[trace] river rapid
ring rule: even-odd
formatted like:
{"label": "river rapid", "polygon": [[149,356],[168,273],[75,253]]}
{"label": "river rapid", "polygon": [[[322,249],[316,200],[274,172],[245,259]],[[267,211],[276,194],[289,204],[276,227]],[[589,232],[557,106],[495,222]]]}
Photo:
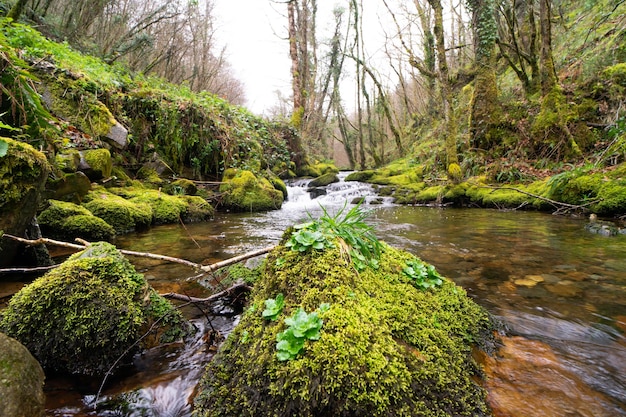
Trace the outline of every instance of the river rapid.
{"label": "river rapid", "polygon": [[[626,416],[626,236],[605,237],[585,231],[586,219],[555,216],[546,213],[404,206],[397,206],[378,196],[369,184],[339,182],[321,190],[308,191],[305,180],[289,184],[289,199],[280,210],[264,213],[220,213],[209,223],[160,226],[146,232],[122,236],[115,242],[120,248],[179,257],[198,262],[211,263],[278,242],[286,227],[320,216],[322,206],[333,214],[357,197],[365,198],[364,207],[371,210],[370,221],[380,239],[417,255],[467,290],[469,296],[503,322],[508,330],[502,347],[495,357],[479,357],[485,368],[489,401],[497,416]],[[214,352],[199,338],[186,344],[176,344],[147,353],[136,359],[133,373],[108,382],[99,399],[97,409],[93,409],[99,385],[52,378],[47,387],[49,416],[189,416],[192,410],[188,402],[203,368]],[[132,261],[160,292],[183,292],[195,295],[209,294],[200,285],[186,279],[194,273],[184,266],[133,257]],[[219,317],[212,324],[225,335],[236,325],[237,317]],[[194,321],[202,331],[207,322],[196,314]],[[210,287],[212,277],[203,277],[201,283]]]}

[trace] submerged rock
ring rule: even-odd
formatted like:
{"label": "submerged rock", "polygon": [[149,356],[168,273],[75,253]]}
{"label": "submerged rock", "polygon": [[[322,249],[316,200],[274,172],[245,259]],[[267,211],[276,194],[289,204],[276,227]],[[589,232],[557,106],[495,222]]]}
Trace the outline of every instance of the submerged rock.
{"label": "submerged rock", "polygon": [[0,332],[0,416],[15,417],[40,417],[44,416],[45,396],[43,391],[44,381],[44,374],[40,365],[24,346],[14,339]]}
{"label": "submerged rock", "polygon": [[484,391],[479,384],[481,372],[471,356],[474,343],[491,343],[493,322],[487,312],[468,298],[464,290],[449,280],[440,277],[433,268],[409,253],[382,244],[380,256],[376,261],[372,245],[369,259],[327,229],[315,226],[301,226],[294,232],[288,230],[282,243],[267,258],[263,272],[253,290],[250,307],[208,367],[199,387],[195,402],[195,416],[393,416],[489,415]]}
{"label": "submerged rock", "polygon": [[[189,333],[189,325],[169,302],[158,295],[141,274],[137,273],[129,261],[108,243],[98,242],[71,257],[57,268],[25,287],[12,297],[0,320],[0,330],[24,344],[46,369],[58,372],[101,376],[116,366],[116,361],[143,347],[175,340]],[[149,330],[154,332],[152,337],[141,337]],[[158,319],[160,324],[151,329]]]}

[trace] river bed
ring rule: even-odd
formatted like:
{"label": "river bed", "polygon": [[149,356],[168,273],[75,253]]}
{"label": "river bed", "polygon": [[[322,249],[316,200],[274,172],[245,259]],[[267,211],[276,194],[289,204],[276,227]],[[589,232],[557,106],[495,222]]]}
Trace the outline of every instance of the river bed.
{"label": "river bed", "polygon": [[[489,401],[498,416],[626,416],[626,236],[605,237],[585,231],[586,219],[530,212],[399,206],[377,197],[370,185],[342,182],[331,186],[315,199],[306,190],[306,183],[300,182],[289,186],[290,197],[281,210],[264,213],[219,213],[211,223],[159,226],[145,232],[120,237],[115,243],[121,248],[180,257],[196,262],[211,263],[278,242],[285,228],[321,214],[320,204],[334,214],[356,196],[366,196],[364,206],[372,210],[370,221],[380,239],[416,254],[467,290],[472,298],[504,322],[509,330],[502,349],[495,358],[482,358],[488,378]],[[49,416],[189,416],[191,409],[186,402],[203,366],[213,354],[196,341],[189,346],[175,346],[142,359],[138,374],[116,381],[107,388],[106,396],[126,396],[128,409],[102,407],[93,412],[94,389],[87,387],[77,393],[75,385],[66,381],[49,389]],[[184,266],[133,257],[133,262],[157,290],[164,292],[174,291],[202,295],[203,288],[186,279],[194,273]],[[236,321],[223,319],[217,325],[225,335]]]}

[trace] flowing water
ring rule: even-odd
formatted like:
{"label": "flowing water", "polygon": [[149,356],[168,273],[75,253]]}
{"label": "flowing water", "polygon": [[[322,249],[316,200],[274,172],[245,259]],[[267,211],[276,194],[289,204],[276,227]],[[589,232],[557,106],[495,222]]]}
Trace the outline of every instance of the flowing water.
{"label": "flowing water", "polygon": [[[211,263],[278,242],[286,227],[320,215],[322,205],[333,214],[357,197],[365,197],[364,206],[372,210],[370,220],[379,238],[416,254],[467,290],[470,296],[507,325],[508,332],[496,357],[480,357],[487,376],[488,397],[495,416],[626,416],[626,236],[604,237],[585,231],[585,219],[553,216],[545,213],[467,209],[395,206],[388,200],[377,197],[374,188],[365,184],[340,182],[308,193],[305,180],[289,185],[289,199],[281,210],[258,214],[221,213],[210,223],[161,226],[144,233],[122,236],[116,243],[121,248],[176,256],[196,262]],[[92,407],[98,387],[54,380],[48,391],[48,414],[58,416],[188,416],[191,411],[187,401],[204,366],[213,354],[199,338],[186,345],[174,345],[137,357],[135,373],[109,383],[96,412]],[[194,295],[208,294],[203,287],[187,280],[194,273],[184,266],[133,257],[133,262],[160,292],[183,292]],[[221,318],[214,324],[225,335],[234,326],[236,318]],[[210,286],[211,277],[200,280]],[[205,321],[195,318],[198,327]]]}

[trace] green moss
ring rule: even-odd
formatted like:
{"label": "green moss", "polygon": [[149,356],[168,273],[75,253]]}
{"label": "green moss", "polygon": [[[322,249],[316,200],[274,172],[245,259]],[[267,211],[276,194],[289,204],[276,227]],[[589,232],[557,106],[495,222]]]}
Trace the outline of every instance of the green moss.
{"label": "green moss", "polygon": [[270,176],[269,180],[275,189],[280,190],[283,196],[283,200],[286,200],[288,197],[288,191],[285,183],[280,178],[275,176]]}
{"label": "green moss", "polygon": [[12,140],[8,138],[0,137],[0,141],[8,144],[7,154],[0,158],[0,212],[4,209],[18,203],[31,193],[37,193],[41,191],[37,188],[43,185],[42,178],[45,178],[50,170],[50,167],[44,154],[36,150],[28,144]]}
{"label": "green moss", "polygon": [[296,175],[299,177],[310,177],[314,178],[318,177],[322,174],[320,170],[314,166],[313,166],[309,164],[303,164],[303,165],[299,167],[296,171]]}
{"label": "green moss", "polygon": [[335,173],[331,172],[324,174],[310,181],[308,185],[311,187],[322,187],[339,181],[339,179]]}
{"label": "green moss", "polygon": [[110,240],[115,236],[115,231],[113,227],[100,218],[95,216],[88,210],[84,207],[68,202],[49,200],[48,202],[49,206],[38,215],[38,222],[44,234],[49,237],[73,240],[76,238],[81,238],[89,241],[100,240]]}
{"label": "green moss", "polygon": [[[419,291],[401,271],[414,256],[385,245],[377,271],[369,267],[358,274],[338,248],[301,254],[280,246],[267,257],[265,270],[254,287],[250,307],[211,363],[201,381],[195,403],[195,416],[309,416],[330,415],[405,416],[486,415],[485,393],[475,382],[480,372],[471,355],[473,343],[489,339],[492,324],[487,313],[468,298],[463,290],[447,279],[439,289]],[[330,310],[318,314],[323,321],[320,340],[306,341],[303,350],[294,360],[280,361],[276,358],[276,335],[285,329],[284,318],[289,316],[298,308],[313,312],[322,303],[330,303]],[[281,292],[286,304],[277,321],[266,321],[261,314],[265,299],[273,298]]]}
{"label": "green moss", "polygon": [[182,196],[182,198],[187,204],[187,208],[183,216],[183,221],[188,222],[197,222],[206,221],[213,218],[215,210],[208,201],[201,197],[197,196]]}
{"label": "green moss", "polygon": [[174,181],[167,185],[164,189],[168,194],[173,195],[185,195],[192,196],[196,195],[198,189],[194,182],[188,179],[181,178]]}
{"label": "green moss", "polygon": [[330,173],[337,174],[339,173],[339,169],[332,163],[324,162],[318,162],[314,164],[314,168],[321,173],[321,175],[327,174]]}
{"label": "green moss", "polygon": [[84,157],[91,170],[88,174],[89,177],[96,180],[110,177],[112,170],[112,161],[110,152],[106,149],[91,149],[83,152]]}
{"label": "green moss", "polygon": [[371,170],[366,170],[362,171],[356,171],[349,174],[345,179],[345,181],[350,181],[367,182],[375,173],[375,171]]}
{"label": "green moss", "polygon": [[149,226],[152,222],[152,210],[149,204],[144,203],[138,204],[127,200],[104,190],[99,189],[90,191],[87,196],[87,201],[84,205],[88,210],[96,216],[101,218],[109,224],[114,227],[117,234],[122,234],[130,231],[144,228]]}
{"label": "green moss", "polygon": [[157,190],[144,190],[129,200],[134,203],[140,206],[150,206],[152,213],[152,222],[155,224],[162,224],[177,223],[187,211],[187,202],[178,196],[172,196],[161,192]]}
{"label": "green moss", "polygon": [[[145,280],[123,256],[112,245],[100,242],[72,256],[58,267],[25,287],[11,299],[0,323],[0,329],[24,344],[46,369],[56,371],[103,376],[118,358],[133,352],[134,343],[157,319],[152,299],[158,296]],[[189,331],[180,313],[172,307],[166,308],[162,305],[157,309],[159,314],[166,313],[172,317],[169,324],[176,323],[174,333],[181,335]],[[168,303],[164,299],[158,303]]]}
{"label": "green moss", "polygon": [[437,201],[441,200],[444,194],[446,189],[442,184],[437,186],[433,186],[427,187],[420,191],[416,195],[416,200],[423,202],[428,202]]}
{"label": "green moss", "polygon": [[152,168],[144,166],[145,167],[140,168],[135,177],[145,183],[151,184],[157,186],[161,185],[163,182],[156,170]]}
{"label": "green moss", "polygon": [[59,169],[64,172],[71,173],[76,172],[78,169],[81,157],[79,151],[73,149],[69,149],[55,155],[55,166]]}
{"label": "green moss", "polygon": [[236,211],[251,211],[249,212],[277,209],[281,207],[283,200],[283,195],[281,191],[275,189],[273,185],[265,178],[257,178],[251,171],[230,169],[225,172],[222,185],[220,187],[220,192],[224,193],[224,206],[228,209]]}

